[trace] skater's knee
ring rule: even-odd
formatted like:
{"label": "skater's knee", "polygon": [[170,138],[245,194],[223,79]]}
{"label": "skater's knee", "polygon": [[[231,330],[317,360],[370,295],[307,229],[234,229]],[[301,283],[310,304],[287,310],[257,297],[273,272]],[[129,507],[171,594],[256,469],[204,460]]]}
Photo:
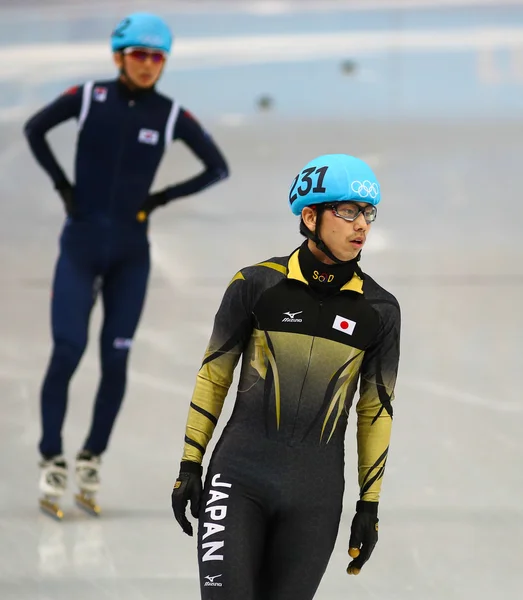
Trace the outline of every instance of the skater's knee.
{"label": "skater's knee", "polygon": [[116,347],[112,347],[104,350],[102,353],[102,371],[104,378],[125,378],[127,367],[129,348],[121,347]]}
{"label": "skater's knee", "polygon": [[53,368],[65,372],[67,372],[72,374],[77,367],[85,350],[85,343],[77,343],[65,340],[56,340],[54,346],[52,360]]}

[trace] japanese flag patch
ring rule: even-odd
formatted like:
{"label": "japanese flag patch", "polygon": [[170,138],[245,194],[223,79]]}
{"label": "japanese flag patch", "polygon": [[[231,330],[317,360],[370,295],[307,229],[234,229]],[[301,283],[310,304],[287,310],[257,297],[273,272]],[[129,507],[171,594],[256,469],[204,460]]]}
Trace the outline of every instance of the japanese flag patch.
{"label": "japanese flag patch", "polygon": [[346,318],[336,315],[332,328],[349,335],[352,335],[356,326],[356,322]]}

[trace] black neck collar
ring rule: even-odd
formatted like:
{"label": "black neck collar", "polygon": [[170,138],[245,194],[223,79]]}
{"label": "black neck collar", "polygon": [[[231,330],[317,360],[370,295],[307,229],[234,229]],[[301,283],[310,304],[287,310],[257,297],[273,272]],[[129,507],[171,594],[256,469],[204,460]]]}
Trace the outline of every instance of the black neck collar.
{"label": "black neck collar", "polygon": [[339,264],[326,264],[319,260],[311,251],[308,246],[308,242],[306,240],[300,248],[298,256],[300,267],[303,275],[311,287],[320,292],[331,293],[338,291],[342,286],[352,279],[355,272],[360,273],[358,265],[359,256],[350,261]]}
{"label": "black neck collar", "polygon": [[155,86],[148,88],[143,89],[139,88],[131,88],[120,78],[118,78],[116,84],[117,82],[117,87],[120,94],[127,99],[132,100],[139,100],[147,97],[155,93]]}

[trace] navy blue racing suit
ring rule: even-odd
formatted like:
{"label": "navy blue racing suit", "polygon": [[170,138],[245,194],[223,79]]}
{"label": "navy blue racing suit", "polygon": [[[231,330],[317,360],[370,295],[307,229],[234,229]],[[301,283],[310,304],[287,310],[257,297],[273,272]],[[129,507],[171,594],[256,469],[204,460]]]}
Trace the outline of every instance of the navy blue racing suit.
{"label": "navy blue racing suit", "polygon": [[[103,301],[104,317],[100,340],[101,374],[90,431],[82,448],[98,456],[105,450],[125,393],[128,356],[145,301],[150,265],[147,218],[140,222],[136,215],[147,206],[146,215],[151,211],[151,198],[158,198],[157,205],[196,193],[228,176],[228,167],[222,154],[212,139],[190,113],[173,100],[153,89],[132,91],[119,80],[89,82],[72,88],[27,121],[24,131],[34,156],[52,180],[56,189],[68,194],[66,205],[68,215],[60,237],[60,250],[54,276],[51,313],[53,349],[41,391],[42,433],[39,450],[47,459],[62,453],[62,429],[66,411],[69,383],[86,347],[90,315],[99,289]],[[162,158],[171,141],[181,139],[204,164],[204,170],[196,176],[153,195],[149,191]],[[71,185],[44,137],[54,126],[73,118],[78,120],[78,132],[75,165],[75,184]]]}

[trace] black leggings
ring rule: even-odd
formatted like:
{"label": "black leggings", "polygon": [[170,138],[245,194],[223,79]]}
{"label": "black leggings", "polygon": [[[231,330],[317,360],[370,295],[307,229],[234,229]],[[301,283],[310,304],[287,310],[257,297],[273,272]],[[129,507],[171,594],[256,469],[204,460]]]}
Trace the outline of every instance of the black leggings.
{"label": "black leggings", "polygon": [[318,472],[316,477],[302,466],[302,475],[295,472],[279,481],[273,478],[262,486],[251,478],[239,477],[224,465],[211,464],[206,482],[199,522],[198,551],[202,600],[312,600],[328,564],[336,540],[342,509],[343,477]]}
{"label": "black leggings", "polygon": [[[66,228],[61,241],[61,251],[56,267],[53,285],[52,316],[53,349],[41,391],[41,410],[43,430],[39,448],[42,455],[51,457],[62,453],[62,431],[67,408],[69,384],[79,364],[88,342],[89,324],[94,303],[95,283],[100,276],[103,282],[100,292],[104,310],[103,324],[100,339],[101,376],[98,388],[90,430],[82,448],[98,455],[105,451],[125,394],[129,353],[144,305],[150,268],[149,247],[146,237],[138,236],[125,238],[117,231],[101,231],[91,224],[72,224]],[[114,238],[111,244],[104,239],[112,234]],[[78,440],[78,449],[83,441]]]}

